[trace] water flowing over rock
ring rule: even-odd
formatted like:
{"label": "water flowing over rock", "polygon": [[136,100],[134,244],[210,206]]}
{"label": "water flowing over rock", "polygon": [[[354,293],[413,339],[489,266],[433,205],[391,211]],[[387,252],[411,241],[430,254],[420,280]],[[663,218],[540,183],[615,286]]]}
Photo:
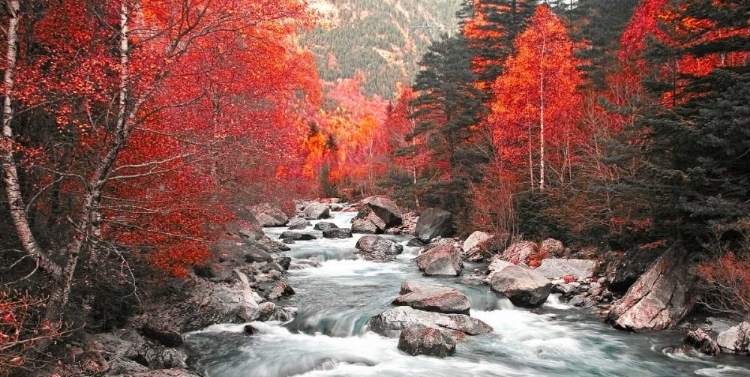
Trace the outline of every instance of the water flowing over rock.
{"label": "water flowing over rock", "polygon": [[519,263],[528,264],[529,261],[532,255],[536,253],[538,249],[538,247],[536,243],[528,241],[518,241],[513,243],[500,254],[499,253],[498,258],[515,263]]}
{"label": "water flowing over rock", "polygon": [[638,332],[653,330],[659,330],[675,326],[687,315],[691,312],[696,302],[693,290],[694,279],[689,272],[690,263],[687,250],[676,244],[662,254],[647,272],[637,280],[620,300],[615,301],[611,307],[608,319],[615,327],[626,330]]}
{"label": "water flowing over rock", "polygon": [[304,215],[307,220],[315,220],[322,219],[330,217],[330,210],[327,204],[316,202],[312,202],[305,207],[304,211]]}
{"label": "water flowing over rock", "polygon": [[509,265],[491,275],[490,282],[492,290],[505,295],[515,306],[530,307],[536,307],[542,305],[546,300],[550,293],[553,284],[541,274],[536,271],[513,265]]}
{"label": "water flowing over rock", "polygon": [[460,250],[450,245],[445,245],[433,248],[415,258],[419,270],[430,276],[457,276],[461,274],[463,267]]}
{"label": "water flowing over rock", "polygon": [[593,277],[598,265],[596,261],[579,259],[544,259],[539,267],[535,271],[540,273],[550,279],[560,278],[564,276],[572,276],[578,279],[590,277]]}
{"label": "water flowing over rock", "polygon": [[424,211],[420,215],[415,228],[416,235],[422,242],[429,242],[438,237],[446,237],[453,234],[453,218],[451,212],[436,208],[429,208]]}
{"label": "water flowing over rock", "polygon": [[270,203],[263,203],[250,208],[250,211],[262,227],[276,227],[285,226],[289,220],[288,218],[281,208]]}
{"label": "water flowing over rock", "polygon": [[723,351],[730,353],[741,354],[750,354],[750,322],[743,322],[725,331],[721,332],[718,336],[717,342]]}
{"label": "water flowing over rock", "polygon": [[351,229],[341,228],[337,228],[333,229],[327,229],[322,232],[324,238],[335,238],[340,239],[349,238],[353,237]]}
{"label": "water flowing over rock", "polygon": [[316,224],[315,225],[313,229],[323,231],[331,229],[337,229],[338,227],[337,225],[331,222],[320,222]]}
{"label": "water flowing over rock", "polygon": [[422,355],[426,355],[440,357],[446,357],[455,353],[456,345],[455,340],[438,329],[426,327],[419,327],[417,328],[408,328],[403,330],[400,335],[398,345],[398,349],[403,351],[413,356]]}
{"label": "water flowing over rock", "polygon": [[485,246],[494,236],[484,232],[478,231],[474,231],[464,242],[462,247],[466,259],[470,261],[482,261],[490,255],[485,248]]}
{"label": "water flowing over rock", "polygon": [[717,343],[710,335],[700,328],[689,330],[684,339],[684,342],[692,346],[697,349],[702,353],[708,355],[719,355],[721,352],[720,346]]}
{"label": "water flowing over rock", "polygon": [[441,285],[415,281],[406,281],[402,283],[400,296],[393,301],[393,305],[406,306],[421,310],[444,313],[469,314],[470,308],[470,302],[468,298],[456,289]]}
{"label": "water flowing over rock", "polygon": [[296,231],[284,231],[279,238],[285,240],[292,240],[296,241],[305,240],[313,240],[317,238],[314,234]]}
{"label": "water flowing over rock", "polygon": [[291,219],[287,224],[287,227],[292,230],[301,230],[311,225],[310,221],[300,218],[293,218],[295,219]]}
{"label": "water flowing over rock", "polygon": [[385,261],[390,261],[395,259],[395,256],[403,252],[403,246],[381,236],[369,235],[365,235],[358,240],[355,246],[358,250],[358,254],[362,255],[366,260]]}
{"label": "water flowing over rock", "polygon": [[398,306],[387,310],[371,318],[367,325],[370,330],[384,336],[391,337],[398,337],[401,331],[407,328],[422,327],[430,327],[458,332],[468,335],[477,335],[491,332],[492,328],[481,320],[461,314],[444,314],[419,310],[406,306]]}

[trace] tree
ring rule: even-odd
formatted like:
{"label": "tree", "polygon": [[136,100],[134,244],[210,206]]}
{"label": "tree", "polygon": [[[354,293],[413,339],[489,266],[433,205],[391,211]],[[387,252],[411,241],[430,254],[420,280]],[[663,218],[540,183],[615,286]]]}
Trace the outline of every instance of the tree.
{"label": "tree", "polygon": [[481,180],[483,173],[481,167],[487,160],[487,151],[477,147],[477,127],[484,113],[482,92],[474,86],[475,76],[471,68],[472,53],[465,38],[459,35],[452,37],[444,36],[442,40],[433,44],[423,58],[421,64],[424,69],[418,73],[413,89],[419,94],[411,104],[415,111],[408,116],[418,123],[413,132],[408,136],[407,141],[415,137],[421,138],[425,143],[420,147],[426,149],[431,170],[423,172],[422,176],[428,188],[424,202],[429,205],[441,206],[458,214],[467,212],[462,196],[469,182]]}
{"label": "tree", "polygon": [[[530,189],[538,187],[541,192],[545,189],[548,171],[555,172],[561,183],[572,176],[573,149],[578,137],[576,125],[578,121],[582,98],[576,89],[582,82],[573,53],[573,45],[562,22],[553,14],[547,5],[538,7],[529,27],[515,41],[517,54],[507,60],[503,76],[499,77],[494,87],[495,95],[490,121],[494,129],[494,139],[502,169],[517,172],[525,153],[527,157]],[[539,163],[536,168],[532,158],[535,152]],[[500,176],[508,176],[502,170]],[[533,144],[539,145],[536,152]]]}

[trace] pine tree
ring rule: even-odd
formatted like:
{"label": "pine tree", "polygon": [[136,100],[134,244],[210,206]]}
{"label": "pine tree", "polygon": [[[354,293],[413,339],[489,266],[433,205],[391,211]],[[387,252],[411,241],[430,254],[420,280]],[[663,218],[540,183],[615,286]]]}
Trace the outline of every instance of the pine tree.
{"label": "pine tree", "polygon": [[433,44],[421,62],[423,70],[418,73],[413,89],[420,94],[411,104],[414,109],[410,116],[417,124],[414,130],[408,137],[420,137],[425,142],[419,147],[426,148],[430,157],[430,167],[422,172],[419,184],[426,185],[425,204],[439,206],[458,214],[466,210],[464,194],[470,181],[481,181],[482,173],[481,165],[489,160],[475,145],[476,126],[485,112],[482,102],[482,92],[473,86],[476,78],[471,69],[472,53],[465,38],[461,34],[453,37],[444,36],[442,40]]}

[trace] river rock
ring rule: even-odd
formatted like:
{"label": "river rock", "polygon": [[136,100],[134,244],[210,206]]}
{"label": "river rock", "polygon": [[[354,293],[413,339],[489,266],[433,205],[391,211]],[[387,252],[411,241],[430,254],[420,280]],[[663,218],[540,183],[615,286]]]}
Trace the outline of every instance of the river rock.
{"label": "river rock", "polygon": [[693,291],[695,281],[689,272],[690,264],[688,251],[679,245],[675,245],[666,251],[653,265],[649,270],[634,283],[623,297],[612,304],[607,320],[617,328],[625,330],[639,332],[651,330],[659,330],[675,326],[687,315],[691,312],[696,303],[696,298]]}
{"label": "river rock", "polygon": [[489,257],[489,254],[486,249],[487,244],[494,236],[484,232],[479,231],[475,231],[464,241],[463,246],[464,255],[467,260],[476,262],[481,261]]}
{"label": "river rock", "polygon": [[311,225],[310,221],[300,218],[293,218],[295,219],[291,219],[287,224],[287,227],[292,230],[301,230],[306,228],[306,227]]}
{"label": "river rock", "polygon": [[331,229],[336,229],[340,228],[334,223],[330,222],[320,222],[316,224],[315,223],[314,229],[317,230],[323,231]]}
{"label": "river rock", "polygon": [[721,332],[718,336],[717,342],[721,349],[727,353],[744,354],[750,353],[750,322],[744,322],[732,327],[725,331]]}
{"label": "river rock", "polygon": [[541,274],[533,270],[514,265],[510,265],[492,274],[490,278],[490,284],[493,291],[500,293],[507,297],[514,305],[525,307],[537,307],[543,304],[549,295],[553,284]]}
{"label": "river rock", "polygon": [[288,322],[294,319],[298,312],[298,308],[294,307],[279,307],[277,306],[275,311],[269,319],[273,321]]}
{"label": "river rock", "polygon": [[315,220],[322,219],[330,217],[330,210],[327,204],[316,202],[312,202],[305,207],[304,211],[304,215],[307,220]]}
{"label": "river rock", "polygon": [[310,233],[301,232],[297,231],[283,231],[279,238],[285,240],[291,240],[295,241],[306,240],[313,240],[317,238],[316,236]]}
{"label": "river rock", "polygon": [[352,220],[352,233],[373,234],[379,234],[383,232],[375,223],[368,219],[356,219],[356,218]]}
{"label": "river rock", "polygon": [[412,238],[407,242],[406,246],[413,247],[422,247],[426,245],[422,242],[422,241],[417,238]]}
{"label": "river rock", "polygon": [[183,340],[181,334],[173,328],[162,326],[158,322],[154,324],[146,323],[141,329],[141,333],[148,338],[155,340],[165,346],[170,347],[177,347],[183,344]]}
{"label": "river rock", "polygon": [[624,292],[634,284],[636,280],[644,274],[660,255],[660,250],[647,248],[643,249],[636,247],[623,253],[621,252],[611,251],[606,254],[604,258],[603,265],[604,274],[609,288],[615,292]]}
{"label": "river rock", "polygon": [[365,235],[358,240],[355,246],[358,250],[358,253],[368,260],[383,261],[388,261],[395,260],[395,256],[403,252],[403,246],[393,241],[380,236],[372,235]]}
{"label": "river rock", "polygon": [[437,284],[433,284],[417,281],[406,281],[402,283],[400,294],[402,294],[391,303],[398,306],[409,306],[416,309],[444,313],[469,314],[470,308],[470,301],[464,294],[453,288]]}
{"label": "river rock", "polygon": [[351,238],[353,237],[351,229],[341,228],[337,228],[333,229],[327,229],[323,231],[323,238],[327,238],[332,239],[330,238],[338,239]]}
{"label": "river rock", "polygon": [[273,257],[269,254],[259,248],[251,246],[247,246],[244,252],[246,263],[263,262],[273,262]]}
{"label": "river rock", "polygon": [[291,257],[285,256],[286,257],[281,257],[276,259],[275,262],[279,265],[285,270],[289,270],[290,269],[291,261]]}
{"label": "river rock", "polygon": [[370,319],[367,326],[370,330],[384,336],[391,337],[398,337],[403,329],[418,327],[430,327],[457,332],[468,335],[477,335],[491,332],[492,328],[481,320],[461,314],[446,314],[419,310],[406,306],[398,306],[386,310]]}
{"label": "river rock", "polygon": [[420,214],[415,230],[416,235],[422,242],[429,242],[438,237],[445,237],[449,236],[454,232],[453,225],[453,218],[451,213],[442,209],[434,208],[428,208]]}
{"label": "river rock", "polygon": [[501,253],[499,254],[498,258],[514,263],[519,263],[528,264],[531,257],[533,255],[537,252],[538,248],[536,243],[528,241],[518,241],[513,243]]}
{"label": "river rock", "polygon": [[296,294],[290,285],[283,281],[275,284],[267,295],[268,300],[277,300],[281,298],[290,296]]}
{"label": "river rock", "polygon": [[707,333],[703,329],[699,328],[695,328],[687,332],[687,333],[683,341],[697,349],[702,353],[709,355],[719,355],[721,351],[720,347],[714,339]]}
{"label": "river rock", "polygon": [[398,349],[407,353],[413,356],[422,355],[441,357],[446,357],[455,353],[456,343],[452,337],[446,335],[439,329],[427,327],[418,327],[416,328],[408,328],[403,330],[400,335],[398,345]]}
{"label": "river rock", "polygon": [[550,279],[560,278],[567,275],[572,276],[578,279],[593,277],[597,267],[597,262],[592,260],[574,259],[544,259],[541,265],[535,270]]}
{"label": "river rock", "polygon": [[539,251],[540,253],[549,257],[556,258],[561,258],[564,254],[564,246],[562,242],[558,240],[551,238],[543,240],[540,246]]}
{"label": "river rock", "polygon": [[391,200],[387,198],[379,196],[367,197],[362,202],[362,206],[356,218],[366,218],[366,215],[371,212],[375,214],[384,224],[386,228],[401,225],[403,221],[403,215],[401,209]]}
{"label": "river rock", "polygon": [[424,272],[425,275],[434,276],[457,276],[461,274],[463,268],[463,264],[461,260],[461,252],[456,248],[449,245],[445,245],[433,248],[415,258],[416,263],[419,270]]}
{"label": "river rock", "polygon": [[262,227],[276,227],[285,226],[289,220],[288,218],[281,208],[270,203],[263,203],[250,208],[250,211],[255,218]]}

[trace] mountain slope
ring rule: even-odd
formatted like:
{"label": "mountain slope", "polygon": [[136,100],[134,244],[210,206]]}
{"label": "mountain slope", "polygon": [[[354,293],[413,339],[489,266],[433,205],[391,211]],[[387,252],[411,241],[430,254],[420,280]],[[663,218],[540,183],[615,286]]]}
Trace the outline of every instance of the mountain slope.
{"label": "mountain slope", "polygon": [[360,71],[365,80],[365,89],[368,95],[377,94],[385,98],[392,98],[395,82],[410,82],[417,69],[417,63],[429,44],[443,33],[454,33],[457,27],[456,12],[460,5],[461,0],[319,0],[310,5],[322,15],[318,27],[304,36],[303,43],[316,55],[319,74],[325,80],[331,82],[337,79],[353,77]]}

